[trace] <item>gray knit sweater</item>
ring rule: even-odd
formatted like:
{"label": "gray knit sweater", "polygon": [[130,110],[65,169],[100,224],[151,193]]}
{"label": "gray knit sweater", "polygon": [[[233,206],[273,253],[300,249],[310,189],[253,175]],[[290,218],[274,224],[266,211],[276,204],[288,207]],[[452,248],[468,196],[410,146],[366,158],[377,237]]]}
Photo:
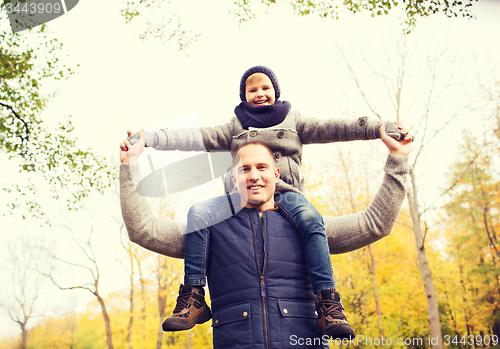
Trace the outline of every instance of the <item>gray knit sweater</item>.
{"label": "gray knit sweater", "polygon": [[[264,143],[273,151],[280,171],[280,179],[276,188],[277,192],[292,191],[305,194],[305,183],[302,168],[302,149],[304,144],[313,144],[362,140],[368,140],[380,138],[379,129],[381,121],[377,119],[363,117],[356,120],[352,119],[319,119],[302,117],[298,111],[291,110],[281,124],[268,128],[254,128],[244,129],[236,116],[231,121],[223,125],[212,127],[199,128],[169,129],[146,133],[146,146],[161,150],[202,151],[235,151],[241,146],[252,141]],[[399,132],[392,122],[386,122],[386,131],[389,135],[393,132]],[[235,188],[227,175],[226,186],[226,191],[230,192]]]}
{"label": "gray knit sweater", "polygon": [[[331,254],[345,253],[368,245],[390,234],[399,215],[406,193],[405,184],[408,171],[408,157],[405,157],[389,154],[384,168],[385,174],[381,186],[365,211],[340,217],[333,217],[325,216],[325,227]],[[178,258],[184,258],[184,235],[186,223],[181,226],[176,222],[165,218],[159,219],[153,212],[146,198],[138,194],[134,187],[129,164],[120,164],[120,196],[122,213],[130,240],[149,250],[168,256]]]}

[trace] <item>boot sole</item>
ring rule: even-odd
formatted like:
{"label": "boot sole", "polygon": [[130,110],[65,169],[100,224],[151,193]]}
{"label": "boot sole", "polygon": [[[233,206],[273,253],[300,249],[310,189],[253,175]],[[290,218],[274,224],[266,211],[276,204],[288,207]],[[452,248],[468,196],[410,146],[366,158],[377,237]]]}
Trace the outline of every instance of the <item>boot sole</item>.
{"label": "boot sole", "polygon": [[337,328],[333,328],[327,329],[325,332],[323,329],[320,325],[316,323],[315,330],[315,332],[318,337],[323,337],[321,336],[325,335],[334,340],[337,339],[341,339],[339,340],[346,339],[351,340],[355,339],[355,334],[351,326],[347,325],[348,326],[339,325],[335,327]]}
{"label": "boot sole", "polygon": [[169,322],[168,319],[163,322],[162,327],[163,331],[167,332],[174,331],[181,331],[188,330],[192,328],[197,324],[201,324],[206,322],[212,318],[212,315],[210,309],[208,311],[203,313],[198,317],[191,322],[186,324],[187,323],[177,322]]}

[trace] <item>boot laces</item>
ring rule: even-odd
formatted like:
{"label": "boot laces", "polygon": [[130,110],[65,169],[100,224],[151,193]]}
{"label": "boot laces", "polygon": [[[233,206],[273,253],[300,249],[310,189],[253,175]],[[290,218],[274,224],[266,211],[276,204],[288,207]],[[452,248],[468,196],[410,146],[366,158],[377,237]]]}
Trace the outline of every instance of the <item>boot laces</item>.
{"label": "boot laces", "polygon": [[182,284],[179,291],[179,297],[178,295],[176,306],[174,309],[173,313],[175,314],[181,312],[183,309],[188,307],[188,301],[192,294],[192,290],[190,291],[187,290],[182,288]]}
{"label": "boot laces", "polygon": [[322,299],[323,303],[326,309],[326,313],[334,319],[341,320],[347,320],[345,316],[343,311],[344,309],[340,301],[338,301],[334,299]]}

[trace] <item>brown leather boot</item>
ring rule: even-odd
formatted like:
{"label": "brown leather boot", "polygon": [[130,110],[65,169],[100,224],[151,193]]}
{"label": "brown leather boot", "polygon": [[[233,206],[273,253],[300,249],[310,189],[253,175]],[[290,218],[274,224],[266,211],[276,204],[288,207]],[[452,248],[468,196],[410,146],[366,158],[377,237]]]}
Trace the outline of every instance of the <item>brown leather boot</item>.
{"label": "brown leather boot", "polygon": [[341,302],[339,293],[333,289],[327,289],[319,291],[317,296],[316,307],[318,318],[316,325],[316,334],[320,337],[326,335],[333,339],[354,339],[355,335],[354,331],[344,315],[344,308]]}
{"label": "brown leather boot", "polygon": [[179,295],[177,299],[177,303],[172,315],[164,321],[162,325],[163,331],[179,331],[191,329],[193,327],[197,324],[203,323],[211,319],[212,315],[211,311],[205,301],[205,293],[203,288],[195,288],[188,284],[184,285],[181,285],[179,289]]}

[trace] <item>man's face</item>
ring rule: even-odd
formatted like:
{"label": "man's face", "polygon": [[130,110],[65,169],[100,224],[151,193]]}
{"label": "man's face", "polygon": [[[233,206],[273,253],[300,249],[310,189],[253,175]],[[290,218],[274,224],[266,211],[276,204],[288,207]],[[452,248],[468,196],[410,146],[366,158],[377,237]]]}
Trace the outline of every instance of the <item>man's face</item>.
{"label": "man's face", "polygon": [[275,91],[272,83],[268,76],[264,74],[260,73],[255,73],[248,78],[246,82],[246,99],[249,104],[253,106],[257,106],[270,105],[274,104],[275,100]]}
{"label": "man's face", "polygon": [[274,208],[274,201],[275,185],[279,178],[279,169],[275,167],[274,159],[266,148],[260,145],[251,144],[240,149],[238,153],[240,160],[233,170],[232,179],[235,186],[236,186],[241,197],[241,206],[249,208],[257,208],[260,212]]}

